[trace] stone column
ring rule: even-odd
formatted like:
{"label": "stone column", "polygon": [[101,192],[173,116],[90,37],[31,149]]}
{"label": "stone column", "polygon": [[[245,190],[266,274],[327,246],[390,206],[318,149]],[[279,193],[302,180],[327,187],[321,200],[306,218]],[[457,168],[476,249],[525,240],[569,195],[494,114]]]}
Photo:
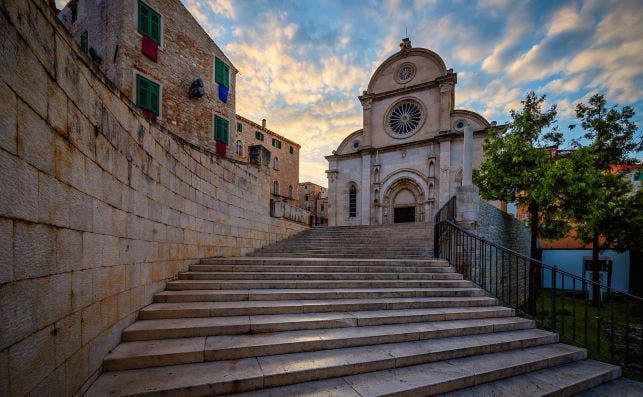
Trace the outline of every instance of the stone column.
{"label": "stone column", "polygon": [[361,186],[358,188],[362,191],[357,195],[361,199],[358,205],[358,213],[361,217],[360,225],[366,225],[370,224],[371,206],[371,160],[372,156],[367,152],[363,152],[362,161]]}
{"label": "stone column", "polygon": [[440,131],[443,132],[451,130],[451,111],[453,108],[452,98],[453,94],[453,89],[454,87],[451,81],[440,83],[439,87],[440,93]]}
{"label": "stone column", "polygon": [[368,148],[372,147],[371,121],[372,103],[372,98],[366,97],[367,93],[364,90],[363,96],[359,97],[361,103],[363,107],[363,126],[362,141],[361,148]]}
{"label": "stone column", "polygon": [[464,128],[463,154],[462,159],[463,173],[462,186],[457,187],[456,192],[456,222],[463,227],[475,230],[479,212],[480,200],[478,188],[472,184],[472,170],[473,132],[472,128],[468,122]]}
{"label": "stone column", "polygon": [[473,130],[470,124],[468,122],[464,128],[463,156],[463,174],[462,185],[465,186],[472,185],[472,166],[473,144]]}
{"label": "stone column", "polygon": [[334,226],[338,225],[337,220],[338,209],[340,204],[338,201],[337,186],[336,184],[338,171],[331,169],[326,172],[329,183],[328,184],[328,202],[327,206],[328,216],[328,226]]}

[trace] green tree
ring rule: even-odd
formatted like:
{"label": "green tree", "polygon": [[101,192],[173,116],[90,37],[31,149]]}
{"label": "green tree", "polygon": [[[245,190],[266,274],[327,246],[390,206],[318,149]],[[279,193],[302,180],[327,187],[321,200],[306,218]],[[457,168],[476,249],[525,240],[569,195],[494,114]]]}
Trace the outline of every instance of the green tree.
{"label": "green tree", "polygon": [[545,95],[539,97],[533,92],[529,92],[521,103],[523,109],[510,111],[511,120],[506,131],[498,130],[486,137],[484,144],[484,160],[479,169],[474,171],[474,182],[479,188],[483,199],[513,202],[528,211],[531,234],[531,258],[542,259],[537,244],[539,238],[559,238],[569,229],[564,213],[559,205],[557,173],[555,171],[555,161],[550,154],[549,147],[561,145],[562,137],[555,126],[557,113],[555,104],[544,110]]}
{"label": "green tree", "polygon": [[[639,235],[641,230],[640,195],[633,194],[631,184],[622,174],[613,170],[613,166],[634,163],[633,154],[643,148],[641,137],[637,135],[637,126],[633,120],[634,112],[631,107],[625,106],[620,110],[615,106],[608,106],[603,95],[596,94],[589,99],[588,104],[579,103],[576,108],[576,116],[584,130],[583,138],[590,143],[585,144],[575,141],[576,147],[569,158],[559,163],[559,170],[565,170],[564,198],[563,202],[573,221],[573,227],[581,241],[592,244],[592,277],[595,282],[599,281],[598,263],[600,251],[606,249],[640,249],[641,240]],[[598,289],[595,289],[594,299],[598,302]]]}

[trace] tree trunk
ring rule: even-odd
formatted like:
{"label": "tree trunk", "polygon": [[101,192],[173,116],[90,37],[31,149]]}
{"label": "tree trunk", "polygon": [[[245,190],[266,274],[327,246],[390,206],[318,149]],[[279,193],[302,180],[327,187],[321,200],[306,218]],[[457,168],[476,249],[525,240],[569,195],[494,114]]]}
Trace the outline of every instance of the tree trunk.
{"label": "tree trunk", "polygon": [[594,230],[592,238],[592,262],[591,266],[592,274],[592,281],[596,284],[593,284],[593,298],[592,300],[594,305],[599,306],[600,304],[600,296],[601,290],[598,284],[600,283],[599,262],[599,234],[597,230]]}
{"label": "tree trunk", "polygon": [[[542,258],[541,250],[538,248],[539,228],[539,215],[538,206],[532,203],[530,203],[528,207],[528,211],[530,215],[530,230],[531,234],[530,245],[530,257],[540,262]],[[530,261],[530,266],[528,274],[529,280],[529,287],[528,312],[535,314],[537,296],[542,286],[542,269],[537,267],[535,263]]]}
{"label": "tree trunk", "polygon": [[530,257],[539,261],[542,261],[542,256],[541,251],[538,247],[539,229],[539,214],[538,205],[530,203],[528,207],[528,211],[530,215],[530,230],[531,234],[530,247]]}

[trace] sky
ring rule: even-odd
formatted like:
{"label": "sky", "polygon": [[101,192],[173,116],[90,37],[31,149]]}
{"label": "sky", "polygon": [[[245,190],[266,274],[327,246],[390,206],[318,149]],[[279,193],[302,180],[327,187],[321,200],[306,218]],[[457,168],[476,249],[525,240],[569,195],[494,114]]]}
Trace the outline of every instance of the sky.
{"label": "sky", "polygon": [[458,75],[455,108],[472,110],[500,123],[508,121],[510,109],[520,109],[520,101],[530,89],[547,96],[547,102],[558,106],[560,128],[570,140],[580,133],[577,129],[570,131],[567,126],[575,122],[574,109],[578,102],[585,102],[594,93],[604,94],[610,104],[628,105],[634,108],[639,126],[643,112],[643,5],[640,0],[626,1],[593,0],[581,1],[459,0],[336,0],[181,0],[240,72],[237,77],[237,113],[256,121],[266,118],[268,128],[301,144],[300,161],[300,181],[310,181],[326,186],[327,155],[331,154],[345,137],[362,126],[362,110],[357,96],[367,87],[371,75],[382,62],[399,50],[399,42],[408,34],[414,47],[424,47],[437,52]]}

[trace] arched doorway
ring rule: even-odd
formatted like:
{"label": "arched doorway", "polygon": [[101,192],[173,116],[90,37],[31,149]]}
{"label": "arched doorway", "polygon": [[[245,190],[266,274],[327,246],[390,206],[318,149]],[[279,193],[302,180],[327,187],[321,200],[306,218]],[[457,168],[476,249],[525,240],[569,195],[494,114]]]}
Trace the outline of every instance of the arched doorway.
{"label": "arched doorway", "polygon": [[404,177],[392,183],[385,193],[383,201],[384,213],[383,223],[393,223],[424,222],[424,213],[425,195],[422,189],[416,182],[409,178]]}

